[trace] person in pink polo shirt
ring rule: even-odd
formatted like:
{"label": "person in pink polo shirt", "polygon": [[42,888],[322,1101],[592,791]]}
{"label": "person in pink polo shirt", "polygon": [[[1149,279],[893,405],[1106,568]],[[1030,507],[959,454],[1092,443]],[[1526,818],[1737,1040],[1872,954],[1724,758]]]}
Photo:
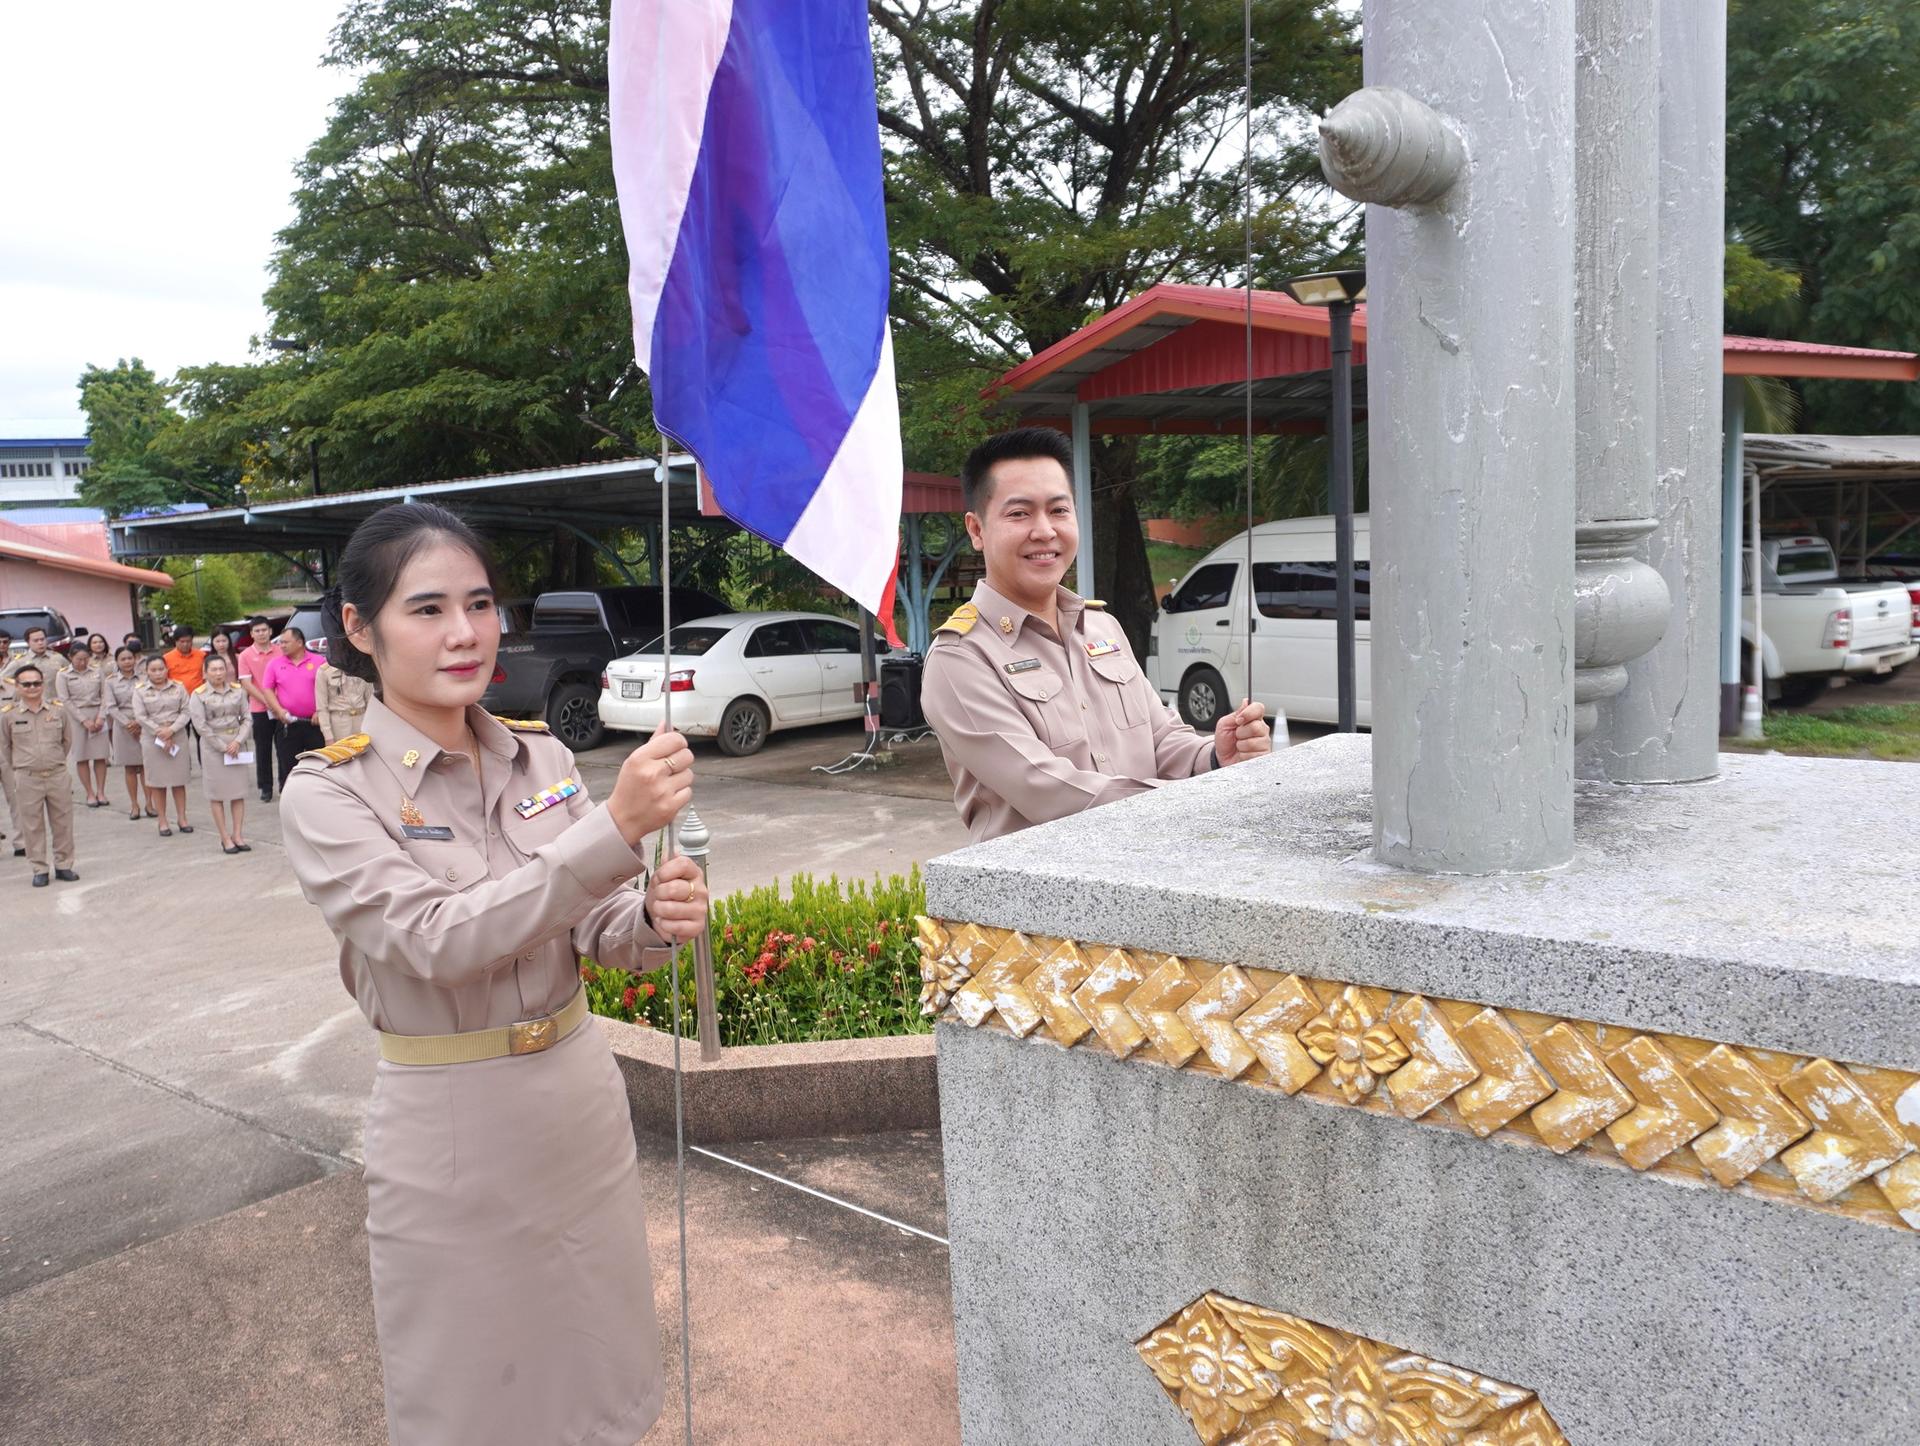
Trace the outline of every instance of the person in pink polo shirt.
{"label": "person in pink polo shirt", "polygon": [[307,648],[303,630],[289,625],[277,640],[279,653],[269,661],[263,677],[270,712],[276,720],[275,747],[278,783],[282,790],[301,752],[325,746],[322,730],[315,721],[315,677],[324,664],[323,657]]}
{"label": "person in pink polo shirt", "polygon": [[250,621],[250,643],[238,655],[238,680],[249,697],[257,784],[262,802],[271,801],[275,776],[273,758],[276,729],[276,719],[265,684],[265,673],[270,662],[280,654],[273,644],[273,629],[264,617],[255,615]]}

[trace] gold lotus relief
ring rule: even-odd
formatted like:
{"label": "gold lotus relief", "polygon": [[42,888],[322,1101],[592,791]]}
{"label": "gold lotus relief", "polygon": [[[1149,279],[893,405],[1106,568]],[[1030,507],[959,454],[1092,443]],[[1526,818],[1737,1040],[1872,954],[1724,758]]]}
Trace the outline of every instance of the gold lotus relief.
{"label": "gold lotus relief", "polygon": [[1188,1305],[1135,1345],[1139,1353],[1206,1446],[1319,1446],[1332,1441],[1357,1446],[1567,1446],[1566,1439],[1534,1392],[1321,1324],[1210,1292]]}
{"label": "gold lotus relief", "polygon": [[1920,1230],[1920,1074],[1846,1063],[1254,968],[923,918],[919,922],[924,1012],[966,1023],[1298,1095],[1660,1174],[1686,1176],[1764,1198],[1823,1208],[1896,1228]]}

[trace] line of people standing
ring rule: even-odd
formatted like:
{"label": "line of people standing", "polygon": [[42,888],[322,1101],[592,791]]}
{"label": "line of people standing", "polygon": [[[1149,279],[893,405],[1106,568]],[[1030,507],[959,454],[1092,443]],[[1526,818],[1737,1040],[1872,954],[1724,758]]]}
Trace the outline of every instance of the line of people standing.
{"label": "line of people standing", "polygon": [[107,795],[107,772],[117,766],[124,774],[130,821],[156,820],[160,838],[195,832],[187,816],[186,795],[195,756],[224,854],[251,853],[245,834],[246,797],[251,785],[267,801],[291,771],[299,753],[357,732],[372,692],[368,684],[329,667],[294,626],[277,635],[264,618],[254,618],[249,646],[236,653],[230,637],[216,631],[203,652],[190,629],[177,629],[164,653],[142,654],[135,638],[111,653],[104,635],[93,634],[66,659],[50,649],[40,628],[28,633],[28,651],[0,664],[0,779],[5,784],[16,857],[29,856],[35,886],[79,876],[74,870],[73,797],[63,766],[70,759],[88,809],[113,807]]}

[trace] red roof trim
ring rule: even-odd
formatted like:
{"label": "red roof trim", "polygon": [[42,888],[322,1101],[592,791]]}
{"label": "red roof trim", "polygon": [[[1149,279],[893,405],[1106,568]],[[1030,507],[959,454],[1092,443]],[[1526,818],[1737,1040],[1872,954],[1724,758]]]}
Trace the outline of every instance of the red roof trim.
{"label": "red roof trim", "polygon": [[34,537],[31,529],[0,520],[0,560],[15,560],[142,586],[172,588],[176,581],[164,572],[133,567],[89,556]]}
{"label": "red roof trim", "polygon": [[[1000,376],[980,393],[987,400],[1023,390],[1147,322],[1168,317],[1245,326],[1247,294],[1235,288],[1163,284],[1148,289]],[[1727,336],[1724,342],[1724,375],[1755,375],[1909,382],[1920,381],[1920,357],[1914,353],[1765,338]],[[1282,293],[1257,290],[1253,295],[1254,328],[1259,332],[1281,332],[1323,340],[1329,332],[1326,309],[1301,305]],[[1089,377],[1078,383],[1083,400],[1120,394]],[[1366,340],[1366,307],[1356,311],[1354,333],[1356,344]],[[1122,358],[1095,375],[1129,364]]]}

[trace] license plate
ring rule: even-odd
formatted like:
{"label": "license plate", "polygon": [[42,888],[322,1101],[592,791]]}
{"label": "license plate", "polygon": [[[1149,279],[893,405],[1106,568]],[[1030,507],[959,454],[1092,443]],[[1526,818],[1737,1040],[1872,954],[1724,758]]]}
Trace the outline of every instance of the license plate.
{"label": "license plate", "polygon": [[619,696],[624,699],[637,699],[645,696],[645,682],[641,680],[619,680]]}

